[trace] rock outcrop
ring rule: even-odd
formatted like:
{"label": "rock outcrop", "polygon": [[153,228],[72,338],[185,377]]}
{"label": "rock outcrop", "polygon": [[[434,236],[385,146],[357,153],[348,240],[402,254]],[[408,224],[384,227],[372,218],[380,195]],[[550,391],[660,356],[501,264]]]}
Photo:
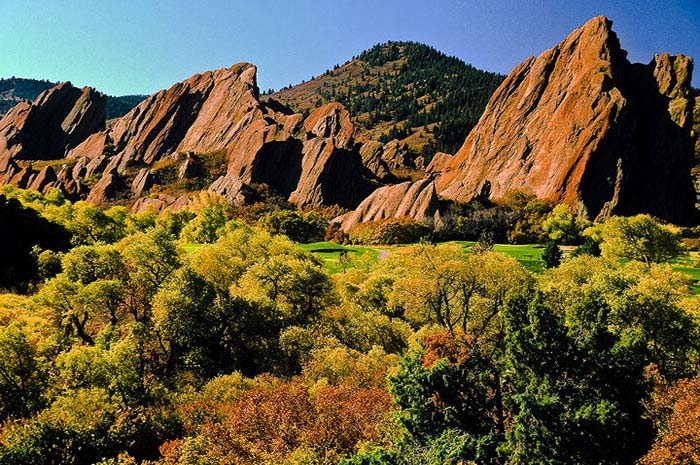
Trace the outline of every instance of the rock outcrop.
{"label": "rock outcrop", "polygon": [[22,102],[17,105],[0,120],[0,172],[6,172],[11,160],[49,160],[65,158],[68,152],[93,134],[105,128],[105,96],[90,87],[80,89],[73,87],[70,82],[65,82],[43,92],[32,102]]}
{"label": "rock outcrop", "polygon": [[483,116],[470,133],[461,149],[452,157],[436,157],[427,169],[435,175],[439,193],[446,198],[467,201],[477,196],[488,181],[492,198],[499,198],[508,190],[519,189],[553,201],[566,203],[592,218],[602,215],[646,212],[674,222],[685,223],[694,216],[694,195],[689,172],[692,163],[690,78],[692,69],[691,59],[683,56],[658,55],[647,65],[629,63],[608,19],[598,16],[576,30],[559,45],[523,62],[514,69],[492,97]]}
{"label": "rock outcrop", "polygon": [[391,218],[409,217],[417,221],[425,223],[439,229],[442,225],[439,201],[434,182],[425,179],[415,182],[409,181],[394,185],[385,186],[377,189],[358,206],[355,210],[340,216],[332,221],[339,224],[341,230],[348,233],[354,226],[360,223]]}
{"label": "rock outcrop", "polygon": [[[225,152],[226,173],[208,186],[209,190],[223,195],[233,203],[243,202],[251,196],[250,185],[265,184],[298,205],[308,206],[337,205],[353,209],[375,186],[367,179],[348,112],[339,103],[331,103],[316,110],[306,118],[273,101],[261,102],[256,82],[256,67],[243,62],[229,68],[199,74],[149,97],[124,116],[111,122],[106,129],[88,134],[79,145],[73,144],[67,157],[76,161],[66,181],[79,187],[81,178],[98,177],[91,192],[87,194],[87,201],[102,203],[119,198],[123,200],[147,196],[153,185],[175,185],[179,181],[199,176],[206,177],[207,173],[193,173],[194,156]],[[161,198],[149,206],[168,204],[169,200]],[[172,192],[178,200],[184,192]],[[136,208],[146,204],[142,202]]]}
{"label": "rock outcrop", "polygon": [[403,170],[424,170],[423,166],[417,166],[416,161],[411,158],[407,144],[395,139],[384,144],[374,141],[368,141],[363,144],[360,152],[364,166],[369,170],[375,178],[382,182],[396,182],[399,172]]}
{"label": "rock outcrop", "polygon": [[158,92],[142,102],[123,117],[116,120],[106,134],[97,136],[72,152],[70,156],[92,158],[101,154],[106,144],[105,135],[110,139],[113,153],[122,158],[121,168],[140,163],[150,164],[163,156],[176,152],[208,152],[226,147],[232,140],[245,117],[252,118],[251,113],[259,108],[257,87],[255,81],[255,67],[245,62],[229,68],[198,74],[165,90]]}
{"label": "rock outcrop", "polygon": [[303,206],[331,205],[335,204],[348,208],[353,208],[371,191],[363,176],[363,167],[361,155],[354,147],[354,127],[350,121],[349,113],[339,103],[331,102],[314,110],[303,123],[307,134],[307,140],[303,143],[300,176],[296,188],[289,196],[290,202]]}
{"label": "rock outcrop", "polygon": [[696,193],[696,207],[700,208],[700,96],[696,96],[693,114],[693,125],[694,147],[694,167],[691,171]]}
{"label": "rock outcrop", "polygon": [[369,183],[364,179],[362,161],[358,151],[354,147],[354,130],[347,112],[340,104],[332,103],[316,109],[304,121],[301,115],[288,113],[264,106],[266,113],[261,113],[261,118],[246,123],[233,140],[228,149],[229,166],[225,177],[216,181],[209,189],[226,197],[234,203],[247,196],[241,190],[244,186],[252,184],[266,184],[296,204],[302,206],[338,205],[351,208],[356,206],[370,190]]}

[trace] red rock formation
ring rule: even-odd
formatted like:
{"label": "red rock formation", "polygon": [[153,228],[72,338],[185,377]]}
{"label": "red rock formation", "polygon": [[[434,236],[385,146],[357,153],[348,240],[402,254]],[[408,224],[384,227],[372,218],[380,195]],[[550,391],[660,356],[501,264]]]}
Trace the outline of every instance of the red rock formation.
{"label": "red rock formation", "polygon": [[[149,164],[163,156],[175,152],[208,152],[226,147],[232,140],[244,118],[259,109],[258,90],[255,81],[256,67],[245,62],[229,68],[198,74],[165,90],[159,92],[146,99],[124,116],[116,120],[107,133],[113,145],[113,154],[124,155],[128,160],[127,164],[143,162]],[[99,135],[72,152],[71,156],[93,158],[103,152],[105,145],[105,135]]]}
{"label": "red rock formation", "polygon": [[[98,183],[99,192],[87,198],[100,202],[117,193],[111,186],[116,174],[125,175],[131,166],[148,166],[175,153],[203,153],[226,149],[228,160],[227,175],[211,185],[210,189],[227,197],[231,202],[239,202],[246,198],[245,185],[263,182],[299,205],[337,204],[350,207],[356,206],[368,190],[359,188],[364,185],[362,164],[359,155],[354,149],[354,130],[347,112],[340,104],[332,103],[316,110],[306,119],[274,101],[259,102],[254,65],[243,63],[230,68],[196,75],[148,98],[102,133],[93,135],[68,155],[72,158],[91,161],[79,163],[78,174],[89,175],[98,165],[111,180]],[[139,175],[133,183],[132,194],[144,195],[152,183]],[[185,175],[188,169],[184,160],[177,170]]]}
{"label": "red rock formation", "polygon": [[440,216],[440,207],[435,185],[432,181],[425,179],[415,182],[404,182],[399,184],[381,187],[377,189],[359,205],[356,209],[333,220],[334,223],[338,223],[342,231],[349,232],[356,225],[363,222],[375,221],[390,218],[409,217],[417,221],[431,225],[439,229],[442,224]]}
{"label": "red rock formation", "polygon": [[340,148],[351,149],[354,142],[355,129],[350,119],[349,113],[340,103],[334,102],[330,102],[314,110],[307,118],[304,122],[304,127],[306,131],[314,136],[321,138],[331,138],[336,146]]}
{"label": "red rock formation", "polygon": [[491,183],[491,197],[498,198],[511,189],[525,190],[547,199],[568,204],[593,218],[601,214],[628,214],[647,212],[671,221],[686,222],[693,216],[693,192],[689,174],[691,162],[690,125],[690,80],[692,64],[688,57],[663,55],[656,56],[649,65],[630,64],[607,18],[597,17],[576,30],[559,45],[518,65],[494,94],[479,122],[454,157],[436,157],[427,169],[439,175],[436,180],[439,193],[452,200],[467,201],[478,195],[486,182]]}
{"label": "red rock formation", "polygon": [[105,128],[105,96],[88,87],[78,89],[72,86],[70,82],[65,82],[41,93],[32,103],[24,102],[17,105],[0,120],[0,171],[4,171],[10,159],[21,160],[47,160],[64,158],[68,152],[92,134]]}
{"label": "red rock formation", "polygon": [[305,206],[338,205],[354,208],[368,192],[368,185],[363,176],[362,161],[358,151],[354,150],[354,130],[347,112],[339,103],[331,103],[314,110],[304,122],[298,114],[287,114],[264,106],[263,118],[247,122],[228,148],[229,166],[226,178],[217,181],[210,189],[235,202],[247,196],[240,190],[245,184],[256,183],[267,184],[296,204]]}
{"label": "red rock formation", "polygon": [[340,148],[334,145],[332,138],[315,137],[305,142],[303,146],[303,154],[299,181],[295,190],[289,195],[289,201],[301,206],[339,205],[348,208],[354,207],[368,194],[368,185],[364,180],[362,176],[363,169],[362,160],[358,152]]}
{"label": "red rock formation", "polygon": [[180,211],[188,205],[189,201],[189,197],[186,195],[182,195],[178,197],[164,194],[159,194],[158,196],[152,197],[141,197],[136,200],[129,210],[133,213],[137,213],[151,211],[159,213],[165,210],[176,211]]}
{"label": "red rock formation", "polygon": [[308,140],[303,143],[298,181],[295,189],[289,196],[289,201],[302,206],[338,205],[348,208],[354,208],[371,190],[363,177],[363,167],[361,155],[354,147],[354,139],[355,129],[350,120],[349,112],[337,102],[331,102],[318,108],[311,113],[304,122]]}
{"label": "red rock formation", "polygon": [[386,144],[382,144],[375,141],[368,141],[363,143],[360,152],[363,164],[378,180],[389,183],[396,182],[397,178],[396,174],[397,170],[410,169],[424,170],[424,167],[418,167],[414,161],[410,158],[407,144],[394,139]]}
{"label": "red rock formation", "polygon": [[43,168],[32,180],[28,188],[36,191],[43,192],[46,187],[50,184],[57,180],[56,174],[53,168],[49,165]]}
{"label": "red rock formation", "polygon": [[105,172],[87,196],[86,201],[95,204],[102,204],[115,198],[117,193],[122,189],[123,181],[115,168],[105,171]]}

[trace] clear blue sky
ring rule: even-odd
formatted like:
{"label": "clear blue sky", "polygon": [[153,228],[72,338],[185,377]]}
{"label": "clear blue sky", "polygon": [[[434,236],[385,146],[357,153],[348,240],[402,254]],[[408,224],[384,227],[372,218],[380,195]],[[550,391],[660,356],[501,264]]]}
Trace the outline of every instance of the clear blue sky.
{"label": "clear blue sky", "polygon": [[91,85],[108,94],[152,93],[200,71],[224,67],[245,60],[259,65],[259,85],[263,89],[297,83],[348,59],[372,45],[389,40],[412,40],[426,43],[483,69],[506,73],[517,63],[554,45],[590,17],[603,14],[614,20],[614,27],[633,61],[648,62],[656,52],[681,53],[692,56],[697,64],[693,84],[700,88],[700,15],[700,0],[633,1],[475,0],[289,0],[141,1],[73,0],[0,0],[0,76],[17,76],[71,81],[77,85]]}

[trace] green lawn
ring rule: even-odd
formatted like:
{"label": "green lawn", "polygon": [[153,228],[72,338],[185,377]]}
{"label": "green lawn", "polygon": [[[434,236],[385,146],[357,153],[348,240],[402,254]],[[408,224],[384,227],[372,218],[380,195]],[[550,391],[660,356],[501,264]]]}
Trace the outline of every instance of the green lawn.
{"label": "green lawn", "polygon": [[[510,245],[511,244],[494,244],[494,251],[514,258],[530,271],[535,272],[541,272],[544,268],[544,264],[541,259],[542,254],[544,249],[544,245],[536,244]],[[449,243],[455,243],[461,245],[467,251],[471,251],[471,247],[477,242],[467,241],[454,241]]]}
{"label": "green lawn", "polygon": [[318,242],[309,244],[298,244],[299,247],[318,256],[323,262],[326,268],[332,273],[338,273],[343,271],[343,264],[341,261],[341,254],[345,253],[351,262],[353,258],[357,258],[362,257],[367,258],[372,262],[378,261],[380,250],[368,247],[360,246],[348,246],[327,242]]}
{"label": "green lawn", "polygon": [[[300,244],[299,247],[317,255],[322,259],[327,269],[333,273],[341,272],[343,267],[340,261],[341,252],[346,251],[351,258],[364,256],[370,254],[367,258],[374,263],[380,258],[380,251],[387,254],[407,246],[378,246],[374,247],[356,246],[346,246],[328,242],[318,242],[310,244]],[[529,245],[516,245],[498,244],[494,246],[494,251],[513,257],[529,270],[535,272],[540,272],[545,268],[541,259],[544,246],[535,244]],[[463,246],[468,252],[476,242],[462,241],[451,242]]]}
{"label": "green lawn", "polygon": [[700,295],[700,259],[697,253],[691,252],[689,255],[683,256],[676,259],[672,262],[672,269],[675,271],[680,272],[688,276],[693,282],[690,286],[692,293],[696,295]]}

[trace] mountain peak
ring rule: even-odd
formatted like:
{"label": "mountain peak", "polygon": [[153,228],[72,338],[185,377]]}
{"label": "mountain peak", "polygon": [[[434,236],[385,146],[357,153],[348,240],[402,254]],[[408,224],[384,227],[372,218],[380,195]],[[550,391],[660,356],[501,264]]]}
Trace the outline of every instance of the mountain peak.
{"label": "mountain peak", "polygon": [[361,137],[387,142],[392,139],[399,139],[406,143],[415,156],[421,153],[428,157],[437,151],[454,152],[459,148],[469,130],[478,120],[491,94],[504,78],[500,75],[479,70],[454,57],[450,57],[429,46],[415,42],[403,42],[389,41],[372,47],[342,65],[337,65],[309,81],[272,93],[271,97],[299,112],[306,113],[331,101],[337,101],[347,108]]}

